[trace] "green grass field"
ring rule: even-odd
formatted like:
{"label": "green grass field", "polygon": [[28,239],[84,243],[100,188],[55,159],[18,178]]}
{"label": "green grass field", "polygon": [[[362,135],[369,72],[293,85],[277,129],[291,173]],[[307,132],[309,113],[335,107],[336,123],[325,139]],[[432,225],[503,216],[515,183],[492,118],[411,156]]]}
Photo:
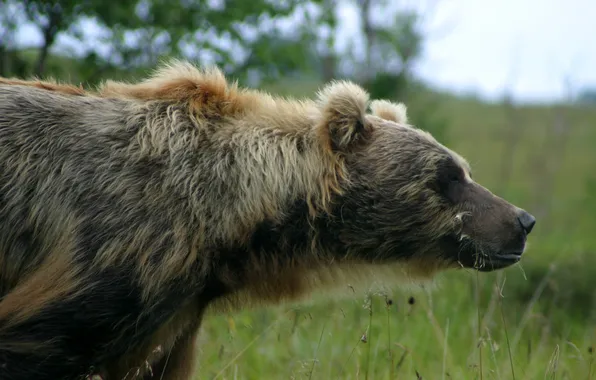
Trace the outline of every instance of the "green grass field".
{"label": "green grass field", "polygon": [[396,289],[389,294],[373,294],[369,297],[319,298],[310,303],[252,310],[226,315],[210,315],[205,321],[200,339],[201,359],[198,379],[587,379],[596,378],[592,350],[596,336],[593,302],[596,268],[596,195],[587,192],[587,182],[596,176],[596,109],[525,107],[510,110],[503,106],[458,99],[446,99],[438,110],[449,119],[448,145],[463,154],[471,162],[476,180],[536,215],[538,220],[522,264],[499,273],[481,274],[469,271],[452,271],[441,276],[435,281],[433,289],[405,290]]}

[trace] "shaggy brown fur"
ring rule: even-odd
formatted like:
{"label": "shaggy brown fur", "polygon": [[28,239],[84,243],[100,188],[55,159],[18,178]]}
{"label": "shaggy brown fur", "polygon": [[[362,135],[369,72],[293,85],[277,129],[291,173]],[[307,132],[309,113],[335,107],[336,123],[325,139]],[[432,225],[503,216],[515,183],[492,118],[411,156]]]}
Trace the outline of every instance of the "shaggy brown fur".
{"label": "shaggy brown fur", "polygon": [[462,267],[493,271],[518,261],[534,221],[532,216],[489,192],[470,178],[468,163],[424,132],[408,125],[405,105],[378,100],[369,103],[368,93],[351,82],[334,82],[322,89],[315,101],[283,99],[228,83],[219,70],[199,70],[187,63],[175,62],[158,70],[154,76],[138,84],[107,82],[94,91],[43,81],[0,80],[0,378],[14,380],[40,378],[76,379],[88,374],[100,374],[104,379],[141,378],[190,379],[195,369],[195,337],[206,309],[293,300],[317,290],[344,286],[347,282],[364,287],[378,279],[390,281],[430,277],[439,270]]}
{"label": "shaggy brown fur", "polygon": [[17,85],[34,87],[50,91],[54,91],[70,95],[77,95],[82,96],[86,94],[85,90],[81,86],[77,87],[71,85],[65,84],[60,84],[52,81],[46,80],[28,80],[12,79],[0,78],[0,85]]}

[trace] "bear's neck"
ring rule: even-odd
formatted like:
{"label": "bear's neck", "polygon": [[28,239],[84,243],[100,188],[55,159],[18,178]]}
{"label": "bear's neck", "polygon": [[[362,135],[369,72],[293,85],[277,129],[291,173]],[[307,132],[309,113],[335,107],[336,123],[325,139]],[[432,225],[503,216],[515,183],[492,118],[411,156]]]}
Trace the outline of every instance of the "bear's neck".
{"label": "bear's neck", "polygon": [[218,250],[217,270],[209,289],[226,289],[218,292],[224,305],[233,308],[248,306],[246,304],[274,304],[287,300],[296,300],[307,294],[316,282],[323,279],[313,277],[313,269],[319,270],[334,265],[333,252],[342,251],[338,237],[329,234],[330,230],[325,227],[329,221],[328,216],[323,213],[313,219],[306,200],[300,199],[294,201],[286,210],[282,219],[264,221],[258,224],[251,235],[248,243],[225,248]]}

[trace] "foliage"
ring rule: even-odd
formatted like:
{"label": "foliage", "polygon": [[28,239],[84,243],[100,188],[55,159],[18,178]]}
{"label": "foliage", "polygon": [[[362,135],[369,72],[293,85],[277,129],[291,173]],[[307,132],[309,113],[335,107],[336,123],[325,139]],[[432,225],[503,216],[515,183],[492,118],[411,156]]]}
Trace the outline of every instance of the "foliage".
{"label": "foliage", "polygon": [[596,89],[592,88],[593,89],[586,89],[581,92],[578,98],[580,103],[594,105],[596,104]]}
{"label": "foliage", "polygon": [[[280,1],[258,0],[199,1],[125,0],[116,3],[99,0],[70,1],[64,0],[28,0],[24,2],[13,0],[1,0],[0,5],[3,14],[25,14],[21,23],[27,22],[35,26],[43,37],[36,63],[27,71],[41,76],[53,73],[45,68],[48,53],[61,34],[79,40],[81,47],[90,37],[86,28],[93,21],[101,33],[93,44],[86,47],[83,56],[86,67],[94,67],[104,70],[116,67],[128,70],[154,66],[162,57],[179,56],[200,61],[210,61],[231,70],[238,66],[245,70],[249,68],[262,68],[267,62],[278,61],[282,70],[296,70],[305,60],[299,55],[306,51],[305,43],[310,37],[305,29],[297,42],[296,38],[280,37],[275,23],[298,10],[302,2],[295,0]],[[251,53],[246,63],[233,56],[233,50]],[[2,44],[0,39],[1,52],[13,48]],[[8,26],[13,35],[17,24]],[[0,58],[4,61],[9,57],[4,55]],[[262,25],[270,25],[264,31]],[[264,69],[272,69],[270,65]]]}

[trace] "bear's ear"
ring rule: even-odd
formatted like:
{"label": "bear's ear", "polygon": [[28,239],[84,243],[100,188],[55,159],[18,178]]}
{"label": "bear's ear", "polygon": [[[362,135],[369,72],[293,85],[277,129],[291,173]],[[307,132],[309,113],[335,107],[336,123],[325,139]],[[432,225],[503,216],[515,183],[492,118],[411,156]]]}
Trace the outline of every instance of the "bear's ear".
{"label": "bear's ear", "polygon": [[343,152],[347,151],[356,145],[364,141],[372,128],[367,122],[365,117],[369,99],[369,96],[365,90],[353,83],[345,81],[337,81],[328,85],[321,90],[318,95],[318,100],[321,111],[322,119],[319,125],[320,136],[324,141],[329,143],[331,149],[336,152]]}
{"label": "bear's ear", "polygon": [[377,116],[383,119],[395,122],[399,124],[407,124],[408,120],[407,113],[407,107],[402,103],[395,103],[385,100],[375,100],[371,102],[370,107],[373,115]]}

